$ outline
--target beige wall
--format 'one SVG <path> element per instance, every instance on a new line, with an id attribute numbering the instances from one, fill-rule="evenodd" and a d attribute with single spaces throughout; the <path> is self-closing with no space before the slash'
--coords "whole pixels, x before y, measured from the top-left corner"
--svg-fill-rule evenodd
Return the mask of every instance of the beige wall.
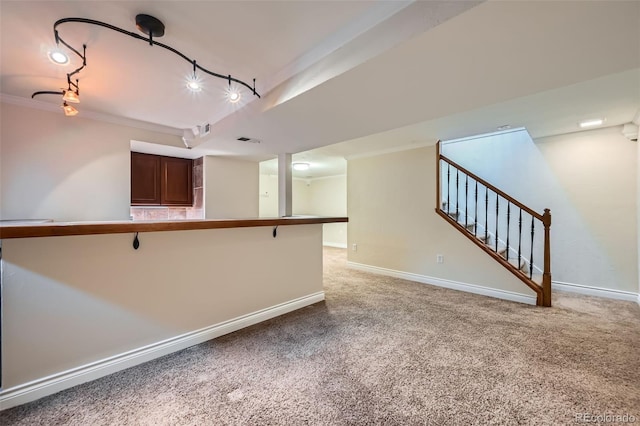
<path id="1" fill-rule="evenodd" d="M 3 267 L 2 376 L 4 389 L 84 365 L 298 298 L 322 291 L 322 272 L 321 225 L 280 226 L 277 238 L 272 238 L 271 227 L 141 233 L 139 250 L 132 249 L 132 234 L 13 239 L 3 240 Z"/>
<path id="2" fill-rule="evenodd" d="M 314 215 L 323 216 L 347 216 L 347 182 L 346 175 L 319 178 L 311 180 L 309 184 L 310 200 L 310 213 Z M 325 224 L 323 230 L 323 244 L 328 245 L 342 247 L 346 247 L 347 241 L 347 223 L 334 223 L 332 224 Z"/>
<path id="3" fill-rule="evenodd" d="M 346 175 L 340 175 L 306 180 L 300 179 L 294 179 L 292 183 L 292 189 L 293 215 L 336 216 L 347 216 Z M 260 217 L 278 217 L 278 177 L 274 175 L 260 174 L 260 191 L 259 203 Z M 323 244 L 341 247 L 346 247 L 347 241 L 347 223 L 335 223 L 333 224 L 325 224 L 323 228 Z"/>
<path id="4" fill-rule="evenodd" d="M 208 156 L 204 158 L 204 193 L 205 219 L 248 218 L 254 218 L 259 216 L 259 164 L 255 162 L 238 160 L 220 157 Z"/>
<path id="5" fill-rule="evenodd" d="M 511 133 L 495 137 L 451 144 L 443 147 L 444 154 L 541 213 L 544 208 L 550 208 L 552 215 L 551 240 L 553 281 L 634 292 L 638 292 L 637 181 L 637 143 L 629 141 L 621 133 L 618 126 L 545 138 L 532 141 L 526 132 Z"/>
<path id="6" fill-rule="evenodd" d="M 636 157 L 637 143 L 630 141 L 623 136 L 619 127 L 604 129 L 536 140 L 536 145 L 560 185 L 563 203 L 557 203 L 553 229 L 556 242 L 552 245 L 557 272 L 553 280 L 636 292 L 638 279 L 637 213 L 637 164 Z"/>
<path id="7" fill-rule="evenodd" d="M 130 139 L 180 146 L 180 137 L 82 118 L 81 114 L 75 117 L 65 117 L 62 113 L 38 110 L 1 102 L 0 165 L 0 219 L 27 219 L 46 218 L 58 221 L 107 220 L 125 220 L 129 218 L 130 198 Z"/>
<path id="8" fill-rule="evenodd" d="M 260 174 L 259 203 L 259 213 L 260 217 L 278 217 L 278 177 L 275 175 Z M 308 181 L 299 179 L 293 179 L 292 184 L 292 215 L 308 215 L 312 214 L 310 206 L 310 190 Z"/>
<path id="9" fill-rule="evenodd" d="M 259 179 L 259 217 L 278 217 L 278 178 L 276 175 L 260 174 Z"/>
<path id="10" fill-rule="evenodd" d="M 435 147 L 427 147 L 400 152 L 349 160 L 347 179 L 348 213 L 349 218 L 348 235 L 349 247 L 357 243 L 357 251 L 348 250 L 348 260 L 352 262 L 430 277 L 463 283 L 468 283 L 530 296 L 535 294 L 519 280 L 490 258 L 464 236 L 435 214 Z M 444 264 L 435 263 L 437 254 L 444 255 Z"/>

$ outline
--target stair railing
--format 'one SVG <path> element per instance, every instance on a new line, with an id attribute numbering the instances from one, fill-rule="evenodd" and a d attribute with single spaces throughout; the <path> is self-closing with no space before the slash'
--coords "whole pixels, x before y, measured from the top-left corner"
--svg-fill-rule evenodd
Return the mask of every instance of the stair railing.
<path id="1" fill-rule="evenodd" d="M 522 281 L 536 293 L 536 304 L 540 306 L 551 306 L 550 234 L 551 218 L 550 210 L 546 209 L 540 214 L 450 159 L 441 154 L 439 140 L 436 146 L 436 212 Z"/>

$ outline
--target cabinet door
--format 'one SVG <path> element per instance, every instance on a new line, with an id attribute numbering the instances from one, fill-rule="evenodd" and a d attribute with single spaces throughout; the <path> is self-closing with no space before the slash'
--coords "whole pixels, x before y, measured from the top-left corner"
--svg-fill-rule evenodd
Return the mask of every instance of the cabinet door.
<path id="1" fill-rule="evenodd" d="M 153 155 L 131 152 L 131 205 L 161 205 L 161 187 L 160 176 L 161 164 L 160 157 Z"/>
<path id="2" fill-rule="evenodd" d="M 193 206 L 193 184 L 192 179 L 193 161 L 189 159 L 185 159 L 169 157 L 161 157 L 161 173 L 162 177 L 161 184 L 161 205 L 184 206 Z"/>

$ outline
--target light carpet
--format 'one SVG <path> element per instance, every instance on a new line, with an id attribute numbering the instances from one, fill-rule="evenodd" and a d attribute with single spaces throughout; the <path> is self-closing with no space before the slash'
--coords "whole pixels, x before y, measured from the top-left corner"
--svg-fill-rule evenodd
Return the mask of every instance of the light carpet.
<path id="1" fill-rule="evenodd" d="M 577 415 L 633 415 L 640 424 L 640 308 L 634 303 L 555 293 L 554 308 L 540 308 L 347 269 L 345 250 L 325 248 L 325 279 L 326 301 L 106 377 L 0 413 L 1 425 L 357 425 L 574 424 Z"/>

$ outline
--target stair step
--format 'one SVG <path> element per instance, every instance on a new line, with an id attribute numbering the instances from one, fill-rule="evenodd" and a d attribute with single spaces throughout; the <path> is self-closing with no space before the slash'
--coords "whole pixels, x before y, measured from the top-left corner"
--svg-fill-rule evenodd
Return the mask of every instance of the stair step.
<path id="1" fill-rule="evenodd" d="M 506 248 L 500 241 L 498 244 L 497 250 L 496 247 L 495 242 L 486 242 L 485 243 L 490 249 L 505 258 L 504 253 L 506 252 Z M 491 236 L 489 236 L 489 239 L 491 239 Z M 484 235 L 481 237 L 484 238 Z"/>
<path id="2" fill-rule="evenodd" d="M 475 225 L 474 223 L 469 223 L 465 224 L 464 221 L 458 221 L 458 222 L 461 226 L 466 228 L 469 232 L 473 233 Z"/>
<path id="3" fill-rule="evenodd" d="M 498 249 L 496 253 L 506 260 L 507 247 L 499 244 Z M 529 270 L 529 264 L 524 261 L 520 261 L 520 270 L 524 273 L 528 275 L 530 271 Z M 510 254 L 508 261 L 513 267 L 518 268 L 518 263 L 517 256 L 514 257 Z M 495 251 L 495 246 L 489 245 L 487 245 Z"/>
<path id="4" fill-rule="evenodd" d="M 445 211 L 446 214 L 452 218 L 456 220 L 457 220 L 460 215 L 460 213 L 455 211 Z"/>
<path id="5" fill-rule="evenodd" d="M 529 264 L 523 261 L 522 261 L 520 266 L 520 270 L 527 275 L 529 274 Z M 517 269 L 518 267 L 518 263 L 517 259 L 509 259 L 509 263 Z"/>
<path id="6" fill-rule="evenodd" d="M 469 233 L 474 234 L 476 224 L 473 222 L 465 224 L 464 220 L 460 221 L 461 212 L 457 211 L 449 211 L 447 207 L 447 201 L 442 201 L 442 211 L 457 222 L 461 227 L 466 228 Z M 506 259 L 507 247 L 500 243 L 498 244 L 498 248 L 496 252 L 495 243 L 491 244 L 491 235 L 487 235 L 486 240 L 483 232 L 474 236 L 492 250 L 502 257 Z M 530 272 L 528 263 L 521 260 L 520 269 L 521 272 L 528 277 Z M 518 268 L 517 255 L 510 255 L 508 261 L 514 268 Z M 542 274 L 535 273 L 531 276 L 533 281 L 541 285 L 542 281 Z"/>
<path id="7" fill-rule="evenodd" d="M 490 242 L 491 236 L 489 235 L 488 234 L 485 240 L 485 235 L 486 234 L 482 233 L 475 236 L 475 237 L 484 243 L 488 245 L 489 240 Z"/>

